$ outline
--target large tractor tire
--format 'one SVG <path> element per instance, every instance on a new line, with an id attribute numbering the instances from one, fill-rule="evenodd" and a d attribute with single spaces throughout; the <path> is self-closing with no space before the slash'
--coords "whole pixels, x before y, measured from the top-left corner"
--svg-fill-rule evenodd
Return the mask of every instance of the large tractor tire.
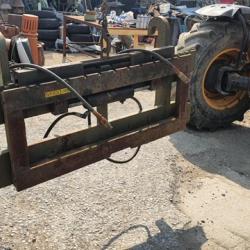
<path id="1" fill-rule="evenodd" d="M 249 107 L 249 97 L 247 91 L 238 91 L 231 95 L 225 96 L 216 91 L 215 88 L 217 77 L 220 67 L 229 65 L 237 60 L 242 39 L 242 30 L 240 24 L 235 21 L 209 21 L 202 23 L 196 23 L 188 33 L 183 33 L 180 37 L 176 49 L 179 54 L 192 48 L 196 50 L 195 61 L 191 79 L 190 94 L 191 111 L 190 126 L 200 130 L 201 129 L 213 130 L 230 125 L 234 121 L 244 119 L 244 114 Z"/>

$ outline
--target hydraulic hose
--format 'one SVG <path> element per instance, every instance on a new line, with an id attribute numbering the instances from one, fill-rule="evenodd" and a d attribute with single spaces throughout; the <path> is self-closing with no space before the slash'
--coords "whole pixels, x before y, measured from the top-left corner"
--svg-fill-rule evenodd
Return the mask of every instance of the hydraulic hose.
<path id="1" fill-rule="evenodd" d="M 63 114 L 54 120 L 52 124 L 49 127 L 44 135 L 43 139 L 45 139 L 49 136 L 51 132 L 54 128 L 60 121 L 66 117 L 71 116 L 79 117 L 80 118 L 84 119 L 89 115 L 85 113 L 81 114 L 83 113 L 73 112 L 69 112 L 71 113 L 67 113 Z M 113 163 L 118 164 L 125 164 L 133 160 L 138 154 L 141 148 L 141 146 L 138 146 L 133 154 L 129 159 L 125 160 L 116 160 L 111 158 L 107 158 L 107 160 Z M 138 105 L 139 111 L 140 112 L 142 112 L 143 109 L 141 104 L 137 98 L 133 97 L 129 98 L 131 99 Z"/>
<path id="2" fill-rule="evenodd" d="M 100 123 L 101 124 L 108 128 L 112 128 L 111 124 L 108 121 L 105 117 L 104 117 L 91 106 L 72 86 L 63 79 L 53 72 L 45 68 L 38 65 L 26 63 L 22 63 L 18 64 L 10 65 L 9 69 L 24 68 L 33 68 L 45 73 L 49 75 L 55 79 L 58 82 L 65 86 L 80 100 L 84 107 L 85 108 L 95 116 Z"/>
<path id="3" fill-rule="evenodd" d="M 188 77 L 182 72 L 173 64 L 170 61 L 159 54 L 153 51 L 142 49 L 127 49 L 120 52 L 118 53 L 120 54 L 132 52 L 143 52 L 141 53 L 149 54 L 153 56 L 162 62 L 166 64 L 171 67 L 173 71 L 174 71 L 181 81 L 187 84 L 190 82 L 190 78 Z"/>
<path id="4" fill-rule="evenodd" d="M 53 122 L 49 127 L 44 135 L 43 139 L 46 139 L 49 135 L 52 130 L 57 124 L 59 121 L 66 117 L 70 116 L 74 116 L 85 119 L 86 118 L 86 114 L 82 114 L 77 112 L 68 112 L 70 113 L 66 113 L 60 116 L 56 119 Z"/>
<path id="5" fill-rule="evenodd" d="M 116 164 L 125 164 L 133 160 L 138 154 L 141 148 L 141 146 L 138 146 L 135 151 L 134 153 L 129 159 L 125 160 L 118 160 L 110 158 L 110 157 L 106 159 L 109 161 Z M 134 101 L 138 106 L 139 110 L 139 112 L 140 114 L 143 110 L 142 104 L 140 102 L 136 97 L 131 97 L 130 99 Z"/>

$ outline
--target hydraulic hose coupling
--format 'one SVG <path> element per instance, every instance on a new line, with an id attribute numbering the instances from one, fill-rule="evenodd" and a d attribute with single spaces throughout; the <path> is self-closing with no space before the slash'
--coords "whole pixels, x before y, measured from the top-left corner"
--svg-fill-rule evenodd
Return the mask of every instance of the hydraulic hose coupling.
<path id="1" fill-rule="evenodd" d="M 113 128 L 111 124 L 110 124 L 106 118 L 96 111 L 91 112 L 93 113 L 99 122 L 99 123 L 107 128 L 111 129 Z"/>
<path id="2" fill-rule="evenodd" d="M 183 83 L 188 84 L 190 83 L 190 78 L 188 77 L 175 66 L 172 64 L 172 66 L 174 70 L 178 77 Z"/>

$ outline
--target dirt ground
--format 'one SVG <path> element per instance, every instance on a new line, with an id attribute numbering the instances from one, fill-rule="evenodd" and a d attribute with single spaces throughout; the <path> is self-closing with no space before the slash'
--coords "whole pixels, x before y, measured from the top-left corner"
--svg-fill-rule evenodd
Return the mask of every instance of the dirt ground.
<path id="1" fill-rule="evenodd" d="M 250 139 L 250 111 L 243 122 L 237 122 L 227 129 L 214 132 L 196 132 L 188 129 L 143 146 L 137 158 L 125 165 L 114 165 L 105 160 L 56 179 L 21 192 L 17 193 L 13 186 L 7 187 L 0 190 L 0 250 L 15 249 L 19 250 L 28 249 L 64 250 L 73 249 L 95 250 L 118 249 L 145 250 L 227 249 L 243 250 L 250 249 Z M 28 119 L 26 123 L 29 143 L 35 142 L 41 138 L 48 125 L 54 118 L 50 115 L 44 115 L 39 117 Z M 57 126 L 52 135 L 62 134 L 69 126 L 73 130 L 83 127 L 82 121 L 67 119 Z M 128 102 L 125 106 L 114 105 L 110 112 L 115 116 L 120 108 L 127 112 L 134 109 L 133 102 Z M 152 98 L 148 91 L 136 96 L 142 101 L 143 106 L 149 106 Z M 0 150 L 6 149 L 4 126 L 0 126 Z M 58 55 L 48 55 L 50 60 L 58 62 Z M 126 150 L 125 155 L 131 153 Z"/>

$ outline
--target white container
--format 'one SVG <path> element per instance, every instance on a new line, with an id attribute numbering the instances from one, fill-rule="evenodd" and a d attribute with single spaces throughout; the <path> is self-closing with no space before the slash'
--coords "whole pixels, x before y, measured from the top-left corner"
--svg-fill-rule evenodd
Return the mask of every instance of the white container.
<path id="1" fill-rule="evenodd" d="M 136 28 L 139 28 L 137 29 L 141 28 L 142 24 L 141 25 L 142 20 L 141 15 L 138 15 L 137 18 L 136 24 Z"/>
<path id="2" fill-rule="evenodd" d="M 170 10 L 170 3 L 162 3 L 164 4 L 160 4 L 160 13 L 163 14 L 167 14 Z"/>
<path id="3" fill-rule="evenodd" d="M 144 15 L 138 15 L 137 17 L 136 28 L 141 29 L 147 29 L 150 19 L 150 16 Z"/>

